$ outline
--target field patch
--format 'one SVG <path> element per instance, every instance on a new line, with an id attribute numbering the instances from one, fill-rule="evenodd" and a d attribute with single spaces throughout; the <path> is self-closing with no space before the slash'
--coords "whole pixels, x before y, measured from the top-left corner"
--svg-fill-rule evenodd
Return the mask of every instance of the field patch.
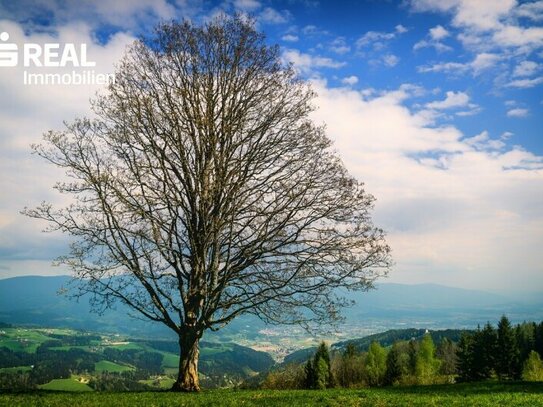
<path id="1" fill-rule="evenodd" d="M 55 391 L 78 392 L 89 392 L 94 390 L 86 384 L 80 382 L 74 378 L 67 379 L 54 379 L 47 383 L 38 387 L 43 390 Z"/>
<path id="2" fill-rule="evenodd" d="M 119 372 L 132 371 L 136 369 L 132 366 L 128 366 L 119 364 L 109 361 L 105 360 L 98 361 L 100 362 L 95 363 L 95 371 L 99 373 L 106 372 L 121 373 Z"/>

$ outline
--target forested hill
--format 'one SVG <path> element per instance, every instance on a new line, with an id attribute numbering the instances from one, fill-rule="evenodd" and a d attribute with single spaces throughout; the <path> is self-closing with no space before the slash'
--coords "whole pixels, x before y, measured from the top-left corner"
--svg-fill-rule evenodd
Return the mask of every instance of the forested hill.
<path id="1" fill-rule="evenodd" d="M 371 335 L 356 339 L 338 342 L 331 345 L 332 351 L 343 351 L 348 344 L 352 344 L 360 351 L 367 351 L 372 342 L 379 342 L 382 346 L 386 347 L 391 345 L 395 342 L 401 340 L 421 339 L 425 333 L 429 333 L 435 343 L 439 343 L 443 338 L 447 338 L 454 342 L 459 340 L 463 332 L 470 332 L 467 330 L 458 330 L 454 329 L 438 330 L 431 330 L 410 328 L 408 329 L 395 329 L 384 332 Z M 285 364 L 292 363 L 301 363 L 306 361 L 310 356 L 314 354 L 316 347 L 311 347 L 296 351 L 286 356 L 283 363 Z"/>

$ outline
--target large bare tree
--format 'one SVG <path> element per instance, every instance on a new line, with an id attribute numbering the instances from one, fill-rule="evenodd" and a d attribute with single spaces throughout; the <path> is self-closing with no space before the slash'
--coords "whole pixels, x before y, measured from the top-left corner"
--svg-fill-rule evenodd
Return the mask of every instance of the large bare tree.
<path id="1" fill-rule="evenodd" d="M 271 323 L 316 324 L 337 318 L 344 299 L 337 296 L 338 288 L 369 290 L 376 277 L 386 273 L 390 265 L 389 250 L 382 230 L 374 227 L 369 216 L 374 200 L 346 170 L 321 127 L 309 120 L 314 94 L 290 66 L 282 64 L 278 47 L 269 47 L 252 22 L 240 17 L 220 17 L 200 27 L 188 22 L 159 25 L 152 37 L 132 44 L 117 69 L 115 83 L 93 101 L 94 117 L 67 124 L 64 131 L 47 133 L 42 144 L 33 147 L 38 154 L 64 170 L 71 181 L 59 183 L 55 188 L 73 198 L 73 204 L 59 209 L 47 204 L 25 211 L 29 216 L 47 220 L 51 228 L 74 236 L 70 254 L 59 260 L 70 267 L 85 293 L 92 292 L 95 302 L 107 307 L 117 299 L 150 320 L 163 323 L 178 335 L 180 347 L 179 375 L 173 390 L 199 390 L 198 369 L 199 341 L 206 329 L 217 330 L 241 314 L 253 314 Z"/>

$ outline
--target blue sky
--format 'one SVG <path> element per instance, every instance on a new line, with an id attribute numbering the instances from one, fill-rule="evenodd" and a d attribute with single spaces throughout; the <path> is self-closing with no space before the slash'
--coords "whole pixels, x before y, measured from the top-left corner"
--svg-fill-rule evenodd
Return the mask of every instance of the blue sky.
<path id="1" fill-rule="evenodd" d="M 327 131 L 350 171 L 376 196 L 375 221 L 387 231 L 396 264 L 388 280 L 409 283 L 432 282 L 457 286 L 498 290 L 539 291 L 543 289 L 543 67 L 543 1 L 516 1 L 512 0 L 296 1 L 235 0 L 216 2 L 183 0 L 173 1 L 23 1 L 0 1 L 0 31 L 10 33 L 10 40 L 20 45 L 26 42 L 87 43 L 98 72 L 109 72 L 135 37 L 147 34 L 161 20 L 188 18 L 201 23 L 220 13 L 244 12 L 256 17 L 258 28 L 266 33 L 270 44 L 279 43 L 284 62 L 290 62 L 318 93 L 314 121 L 327 124 Z M 50 267 L 50 260 L 65 251 L 66 240 L 60 236 L 39 234 L 40 225 L 19 215 L 19 210 L 45 199 L 60 204 L 64 202 L 50 188 L 60 174 L 29 154 L 28 144 L 38 142 L 43 131 L 61 127 L 62 121 L 90 113 L 88 100 L 100 87 L 76 85 L 26 86 L 21 83 L 22 67 L 0 69 L 0 190 L 0 278 L 25 274 L 58 274 L 66 271 Z"/>

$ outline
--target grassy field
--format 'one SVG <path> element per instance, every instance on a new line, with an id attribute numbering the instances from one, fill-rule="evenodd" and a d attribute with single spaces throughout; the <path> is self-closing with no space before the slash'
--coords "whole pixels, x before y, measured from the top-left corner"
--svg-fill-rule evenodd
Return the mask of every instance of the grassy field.
<path id="1" fill-rule="evenodd" d="M 13 351 L 20 351 L 30 353 L 34 353 L 40 344 L 52 338 L 45 335 L 41 332 L 33 329 L 17 328 L 4 328 L 1 330 L 4 334 L 0 335 L 0 347 L 6 347 Z"/>
<path id="2" fill-rule="evenodd" d="M 87 384 L 81 383 L 74 378 L 70 378 L 68 379 L 54 379 L 49 382 L 45 384 L 40 386 L 40 389 L 50 391 L 76 392 L 83 392 L 94 391 Z"/>
<path id="3" fill-rule="evenodd" d="M 104 372 L 119 372 L 132 371 L 136 369 L 132 366 L 128 366 L 115 363 L 110 361 L 104 360 L 95 363 L 95 371 L 99 373 Z"/>
<path id="4" fill-rule="evenodd" d="M 480 383 L 472 384 L 424 386 L 352 390 L 339 389 L 319 391 L 304 390 L 292 391 L 240 390 L 222 390 L 204 391 L 198 394 L 177 394 L 166 392 L 114 393 L 79 393 L 41 392 L 22 394 L 0 394 L 0 406 L 43 406 L 51 407 L 76 405 L 80 407 L 90 406 L 146 406 L 150 407 L 191 406 L 326 406 L 334 407 L 367 406 L 383 407 L 388 406 L 504 406 L 543 406 L 543 383 Z"/>

